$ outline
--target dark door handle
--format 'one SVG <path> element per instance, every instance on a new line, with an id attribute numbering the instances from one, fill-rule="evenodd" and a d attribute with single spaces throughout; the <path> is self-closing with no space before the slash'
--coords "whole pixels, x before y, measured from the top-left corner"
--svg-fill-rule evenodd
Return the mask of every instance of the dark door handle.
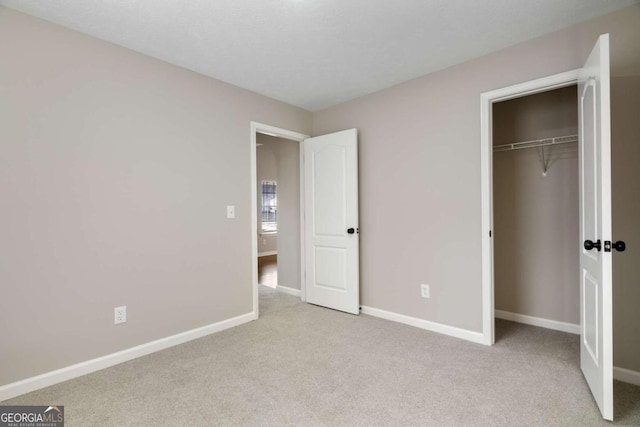
<path id="1" fill-rule="evenodd" d="M 598 252 L 599 251 L 601 250 L 601 241 L 598 239 L 594 244 L 594 242 L 590 240 L 586 240 L 584 243 L 584 248 L 587 250 L 591 250 L 594 248 L 596 248 Z"/>
<path id="2" fill-rule="evenodd" d="M 617 241 L 612 244 L 613 249 L 614 249 L 620 252 L 624 252 L 626 248 L 626 245 L 624 241 Z"/>
<path id="3" fill-rule="evenodd" d="M 347 231 L 348 234 L 353 234 L 355 233 L 355 229 L 353 228 L 349 228 Z"/>

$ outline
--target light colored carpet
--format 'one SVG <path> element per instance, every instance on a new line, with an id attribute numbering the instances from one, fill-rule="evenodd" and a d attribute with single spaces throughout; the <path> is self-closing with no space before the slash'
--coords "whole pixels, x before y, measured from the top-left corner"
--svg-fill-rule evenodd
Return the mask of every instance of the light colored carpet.
<path id="1" fill-rule="evenodd" d="M 264 425 L 333 426 L 584 426 L 612 425 L 602 420 L 578 367 L 578 338 L 572 335 L 504 321 L 496 321 L 498 343 L 491 348 L 364 315 L 354 316 L 302 303 L 295 297 L 261 286 L 260 297 L 261 318 L 257 321 L 7 401 L 2 404 L 64 404 L 68 426 L 198 426 L 219 425 L 242 426 Z M 615 383 L 616 425 L 640 425 L 640 387 Z"/>

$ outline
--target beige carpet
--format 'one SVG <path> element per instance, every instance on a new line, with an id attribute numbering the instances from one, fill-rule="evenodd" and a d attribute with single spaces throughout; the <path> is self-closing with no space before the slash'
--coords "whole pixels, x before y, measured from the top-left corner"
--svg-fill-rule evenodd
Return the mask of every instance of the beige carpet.
<path id="1" fill-rule="evenodd" d="M 364 315 L 354 316 L 302 303 L 297 298 L 261 287 L 261 318 L 257 321 L 8 401 L 2 404 L 64 404 L 68 426 L 198 426 L 221 425 L 244 426 L 262 425 L 333 426 L 573 426 L 612 425 L 602 420 L 578 367 L 578 338 L 573 335 L 497 320 L 498 345 L 487 347 Z M 640 388 L 616 382 L 615 397 L 616 425 L 640 425 Z"/>

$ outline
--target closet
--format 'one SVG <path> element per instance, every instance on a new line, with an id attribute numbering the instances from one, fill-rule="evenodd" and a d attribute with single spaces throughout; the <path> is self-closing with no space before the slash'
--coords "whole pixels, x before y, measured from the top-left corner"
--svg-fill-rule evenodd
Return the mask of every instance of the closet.
<path id="1" fill-rule="evenodd" d="M 579 333 L 579 279 L 578 152 L 577 135 L 578 126 L 576 85 L 554 90 L 496 103 L 493 107 L 493 222 L 494 254 L 494 297 L 496 318 L 501 318 Z"/>

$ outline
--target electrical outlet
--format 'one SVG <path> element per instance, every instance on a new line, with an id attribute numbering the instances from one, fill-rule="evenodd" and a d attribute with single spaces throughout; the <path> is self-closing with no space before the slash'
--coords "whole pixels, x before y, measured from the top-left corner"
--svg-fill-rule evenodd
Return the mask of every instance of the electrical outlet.
<path id="1" fill-rule="evenodd" d="M 126 310 L 126 306 L 122 306 L 118 307 L 114 307 L 114 323 L 115 325 L 119 324 L 126 323 L 127 319 Z"/>
<path id="2" fill-rule="evenodd" d="M 430 298 L 430 288 L 428 284 L 421 284 L 421 297 L 424 298 Z"/>
<path id="3" fill-rule="evenodd" d="M 235 217 L 235 206 L 231 205 L 230 205 L 228 206 L 227 207 L 227 219 L 234 219 Z"/>

